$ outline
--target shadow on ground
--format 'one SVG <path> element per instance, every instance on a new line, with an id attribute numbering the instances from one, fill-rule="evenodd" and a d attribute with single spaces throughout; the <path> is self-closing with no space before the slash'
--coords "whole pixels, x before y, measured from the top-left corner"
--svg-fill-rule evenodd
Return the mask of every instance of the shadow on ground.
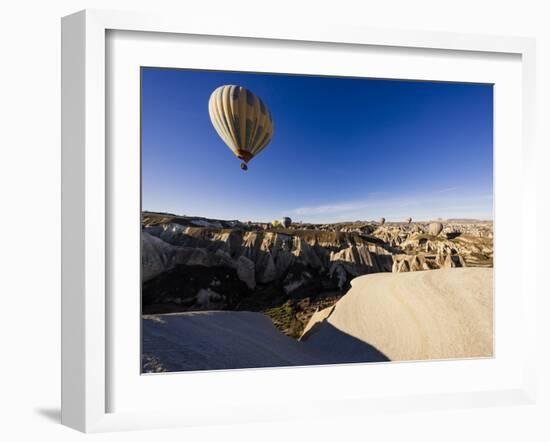
<path id="1" fill-rule="evenodd" d="M 50 421 L 56 423 L 61 423 L 61 410 L 58 408 L 37 408 L 39 409 L 35 409 L 36 414 L 37 414 Z"/>
<path id="2" fill-rule="evenodd" d="M 144 316 L 142 324 L 142 368 L 144 373 L 162 372 L 251 368 L 285 367 L 363 362 L 378 362 L 389 361 L 388 357 L 374 347 L 339 330 L 326 321 L 317 324 L 302 341 L 296 341 L 278 331 L 268 317 L 260 313 L 242 312 L 211 311 L 202 312 Z"/>
<path id="3" fill-rule="evenodd" d="M 314 325 L 302 339 L 308 349 L 315 351 L 323 357 L 327 364 L 347 363 L 384 362 L 391 361 L 388 357 L 378 349 L 367 342 L 363 341 L 345 333 L 332 325 L 326 320 L 325 320 Z"/>

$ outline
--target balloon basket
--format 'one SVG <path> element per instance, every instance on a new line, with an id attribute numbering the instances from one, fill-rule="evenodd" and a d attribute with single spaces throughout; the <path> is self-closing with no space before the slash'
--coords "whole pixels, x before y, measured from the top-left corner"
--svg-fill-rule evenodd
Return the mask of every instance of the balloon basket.
<path id="1" fill-rule="evenodd" d="M 240 167 L 243 171 L 247 171 L 248 170 L 248 166 L 244 163 L 242 163 L 241 162 Z"/>

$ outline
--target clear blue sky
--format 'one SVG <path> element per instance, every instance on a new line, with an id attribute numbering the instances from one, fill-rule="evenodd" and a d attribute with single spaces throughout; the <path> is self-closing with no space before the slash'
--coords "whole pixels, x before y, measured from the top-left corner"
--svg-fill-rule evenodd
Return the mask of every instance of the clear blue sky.
<path id="1" fill-rule="evenodd" d="M 142 68 L 142 209 L 215 218 L 266 221 L 286 215 L 305 222 L 329 222 L 377 219 L 382 216 L 389 220 L 400 220 L 411 215 L 416 220 L 458 217 L 492 219 L 493 165 L 493 88 L 489 85 L 297 76 Z M 238 160 L 215 132 L 208 115 L 208 99 L 213 90 L 224 83 L 244 86 L 260 96 L 271 110 L 274 123 L 274 136 L 267 148 L 251 161 L 247 173 L 240 169 Z"/>

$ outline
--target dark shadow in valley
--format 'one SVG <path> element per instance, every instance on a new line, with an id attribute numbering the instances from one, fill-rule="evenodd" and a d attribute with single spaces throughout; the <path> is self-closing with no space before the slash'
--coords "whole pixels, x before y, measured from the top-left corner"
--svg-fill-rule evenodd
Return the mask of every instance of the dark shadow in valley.
<path id="1" fill-rule="evenodd" d="M 446 234 L 446 238 L 450 240 L 454 239 L 460 236 L 461 236 L 461 232 L 450 232 Z"/>
<path id="2" fill-rule="evenodd" d="M 369 343 L 356 338 L 342 331 L 335 327 L 326 320 L 316 324 L 306 333 L 302 339 L 308 349 L 313 350 L 321 354 L 326 364 L 349 363 L 374 362 L 386 362 L 391 361 L 385 354 Z"/>

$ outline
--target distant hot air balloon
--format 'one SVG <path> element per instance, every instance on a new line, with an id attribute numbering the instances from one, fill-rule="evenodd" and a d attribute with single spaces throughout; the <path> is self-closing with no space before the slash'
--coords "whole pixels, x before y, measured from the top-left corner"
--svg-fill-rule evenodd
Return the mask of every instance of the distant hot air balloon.
<path id="1" fill-rule="evenodd" d="M 412 222 L 412 218 L 411 217 L 407 217 L 409 218 L 406 218 L 406 223 L 409 224 Z"/>
<path id="2" fill-rule="evenodd" d="M 276 228 L 281 226 L 281 222 L 278 220 L 273 220 L 271 223 L 272 227 Z"/>
<path id="3" fill-rule="evenodd" d="M 433 222 L 429 224 L 428 229 L 429 234 L 433 235 L 434 236 L 438 236 L 441 232 L 443 230 L 443 226 L 442 223 L 438 222 Z"/>
<path id="4" fill-rule="evenodd" d="M 272 139 L 273 133 L 273 123 L 271 113 L 267 107 L 259 97 L 244 87 L 233 85 L 223 85 L 213 91 L 209 100 L 209 114 L 213 125 L 218 134 L 237 157 L 242 160 L 241 169 L 248 170 L 247 163 L 266 147 Z"/>
<path id="5" fill-rule="evenodd" d="M 287 217 L 283 217 L 281 220 L 281 224 L 286 228 L 291 227 L 289 226 L 293 223 L 292 222 L 291 218 Z"/>
<path id="6" fill-rule="evenodd" d="M 385 222 L 386 221 L 384 217 L 381 217 L 379 221 L 380 225 L 383 225 Z"/>

